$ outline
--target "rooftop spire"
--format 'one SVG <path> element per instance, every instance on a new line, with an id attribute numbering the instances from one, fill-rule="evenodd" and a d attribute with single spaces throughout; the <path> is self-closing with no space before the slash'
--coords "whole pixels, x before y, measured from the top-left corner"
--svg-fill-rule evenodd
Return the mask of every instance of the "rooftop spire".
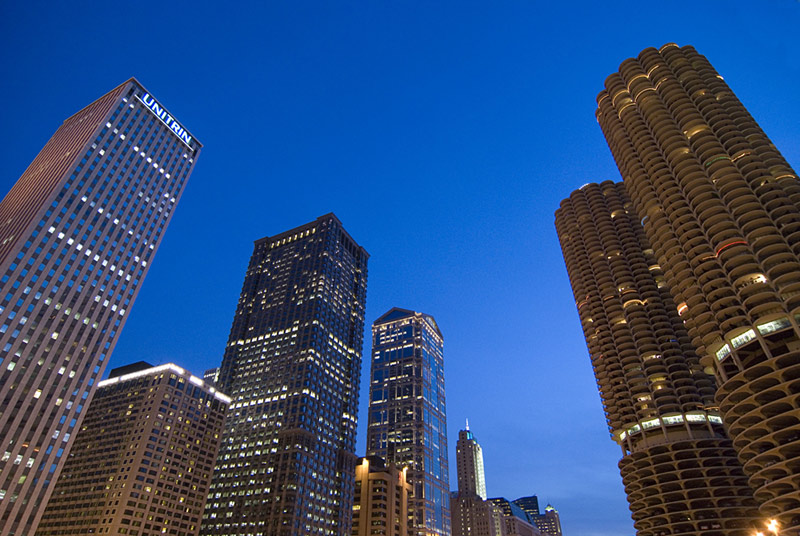
<path id="1" fill-rule="evenodd" d="M 466 431 L 469 431 L 469 422 L 467 417 L 466 420 Z"/>

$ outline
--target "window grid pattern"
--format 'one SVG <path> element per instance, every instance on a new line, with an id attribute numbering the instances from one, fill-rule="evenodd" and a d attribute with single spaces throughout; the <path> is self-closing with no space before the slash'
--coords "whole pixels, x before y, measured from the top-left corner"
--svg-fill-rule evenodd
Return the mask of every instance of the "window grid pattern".
<path id="1" fill-rule="evenodd" d="M 180 536 L 197 536 L 220 441 L 227 404 L 216 394 L 214 389 L 173 366 L 144 369 L 137 378 L 100 386 L 94 396 L 37 530 L 36 536 L 75 536 L 85 534 L 126 534 L 130 536 L 155 536 L 165 534 Z"/>
<path id="2" fill-rule="evenodd" d="M 416 535 L 441 536 L 450 534 L 449 478 L 446 425 L 446 409 L 442 335 L 432 316 L 399 308 L 394 308 L 372 323 L 373 344 L 372 353 L 367 456 L 377 456 L 407 469 L 408 480 L 412 487 L 409 510 L 412 530 Z"/>
<path id="3" fill-rule="evenodd" d="M 350 533 L 354 490 L 356 425 L 367 278 L 367 253 L 350 238 L 335 215 L 329 214 L 301 227 L 256 242 L 244 282 L 220 372 L 220 388 L 233 398 L 203 523 L 203 534 L 249 536 L 341 535 Z"/>
<path id="4" fill-rule="evenodd" d="M 195 140 L 192 152 L 134 97 L 145 90 L 132 79 L 65 121 L 0 205 L 0 241 L 5 256 L 0 260 L 0 386 L 0 429 L 4 430 L 0 450 L 0 536 L 32 534 L 61 466 L 71 438 L 80 421 L 96 380 L 100 377 L 173 212 L 201 148 Z"/>

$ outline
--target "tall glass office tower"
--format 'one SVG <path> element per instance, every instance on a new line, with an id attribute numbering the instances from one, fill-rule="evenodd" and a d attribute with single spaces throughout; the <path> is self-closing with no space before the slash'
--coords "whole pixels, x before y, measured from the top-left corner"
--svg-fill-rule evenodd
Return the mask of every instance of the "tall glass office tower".
<path id="1" fill-rule="evenodd" d="M 710 63 L 692 48 L 668 44 L 658 50 L 650 48 L 621 64 L 619 71 L 608 77 L 598 99 L 597 117 L 619 168 L 636 213 L 674 297 L 675 304 L 706 369 L 716 374 L 719 387 L 715 399 L 763 516 L 777 517 L 784 529 L 800 529 L 800 288 L 800 179 Z"/>
<path id="2" fill-rule="evenodd" d="M 219 388 L 232 398 L 206 509 L 201 535 L 273 536 L 345 535 L 350 533 L 355 482 L 355 442 L 366 292 L 368 254 L 345 231 L 341 223 L 332 213 L 300 227 L 255 242 L 220 371 Z"/>
<path id="3" fill-rule="evenodd" d="M 60 470 L 74 431 L 79 427 L 95 381 L 101 376 L 200 151 L 202 145 L 133 78 L 65 120 L 0 204 L 0 434 L 0 536 L 27 536 L 33 533 Z"/>
<path id="4" fill-rule="evenodd" d="M 426 314 L 398 308 L 393 308 L 374 322 L 372 328 L 373 341 L 370 390 L 369 423 L 367 434 L 367 453 L 408 468 L 407 477 L 413 488 L 409 507 L 412 528 L 418 536 L 450 536 L 449 483 L 446 426 L 446 414 L 442 335 L 433 317 Z"/>

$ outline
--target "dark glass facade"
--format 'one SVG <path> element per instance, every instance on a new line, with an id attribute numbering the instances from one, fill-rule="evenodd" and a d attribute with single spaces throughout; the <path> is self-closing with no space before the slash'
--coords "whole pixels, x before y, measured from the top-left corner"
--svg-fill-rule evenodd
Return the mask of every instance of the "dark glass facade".
<path id="1" fill-rule="evenodd" d="M 136 80 L 130 79 L 65 121 L 0 204 L 0 431 L 0 536 L 31 536 L 46 502 L 92 393 L 95 381 L 100 378 L 202 147 Z"/>
<path id="2" fill-rule="evenodd" d="M 310 223 L 278 235 L 257 241 L 249 264 L 220 371 L 220 389 L 233 398 L 204 518 L 202 535 L 264 536 L 337 535 L 350 533 L 354 489 L 356 424 L 366 295 L 368 254 L 344 230 L 341 223 L 332 213 Z"/>
<path id="3" fill-rule="evenodd" d="M 538 499 L 536 495 L 518 498 L 512 502 L 515 504 L 528 514 L 531 517 L 540 514 Z"/>
<path id="4" fill-rule="evenodd" d="M 404 309 L 394 308 L 374 322 L 372 329 L 373 341 L 371 371 L 369 417 L 367 440 L 368 455 L 380 457 L 408 469 L 408 481 L 413 486 L 409 510 L 415 535 L 446 536 L 450 534 L 449 485 L 446 427 L 446 414 L 442 335 L 432 316 Z"/>

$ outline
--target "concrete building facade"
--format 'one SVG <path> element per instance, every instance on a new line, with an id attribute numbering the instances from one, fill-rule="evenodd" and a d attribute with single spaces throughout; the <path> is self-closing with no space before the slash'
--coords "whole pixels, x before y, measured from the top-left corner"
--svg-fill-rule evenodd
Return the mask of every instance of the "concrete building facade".
<path id="1" fill-rule="evenodd" d="M 154 366 L 142 362 L 112 370 L 108 379 L 100 382 L 43 515 L 36 536 L 76 536 L 86 534 L 144 536 L 168 534 L 178 536 L 197 536 L 220 441 L 224 418 L 230 399 L 184 369 L 173 364 Z"/>
<path id="2" fill-rule="evenodd" d="M 76 431 L 79 427 L 96 382 L 101 377 L 201 149 L 201 144 L 137 81 L 132 78 L 65 120 L 0 204 L 0 431 L 0 536 L 28 536 L 33 534 Z"/>
<path id="3" fill-rule="evenodd" d="M 352 536 L 410 536 L 410 520 L 408 508 L 411 486 L 406 479 L 407 470 L 398 468 L 396 464 L 387 464 L 380 458 L 372 456 L 360 458 L 356 467 L 355 479 L 356 483 L 353 507 L 353 517 Z"/>
<path id="4" fill-rule="evenodd" d="M 758 515 L 754 499 L 714 401 L 715 378 L 704 370 L 672 298 L 661 265 L 656 258 L 622 183 L 607 182 L 587 185 L 569 195 L 556 212 L 556 226 L 581 323 L 612 438 L 621 446 L 623 456 L 619 466 L 638 536 L 679 535 L 744 535 L 751 531 Z"/>
<path id="5" fill-rule="evenodd" d="M 800 179 L 710 63 L 692 47 L 667 44 L 659 49 L 649 48 L 622 63 L 618 72 L 608 77 L 598 99 L 597 118 L 623 177 L 637 219 L 642 224 L 689 335 L 708 373 L 715 373 L 718 383 L 716 402 L 764 518 L 776 517 L 784 529 L 797 530 L 800 526 L 800 336 Z"/>

